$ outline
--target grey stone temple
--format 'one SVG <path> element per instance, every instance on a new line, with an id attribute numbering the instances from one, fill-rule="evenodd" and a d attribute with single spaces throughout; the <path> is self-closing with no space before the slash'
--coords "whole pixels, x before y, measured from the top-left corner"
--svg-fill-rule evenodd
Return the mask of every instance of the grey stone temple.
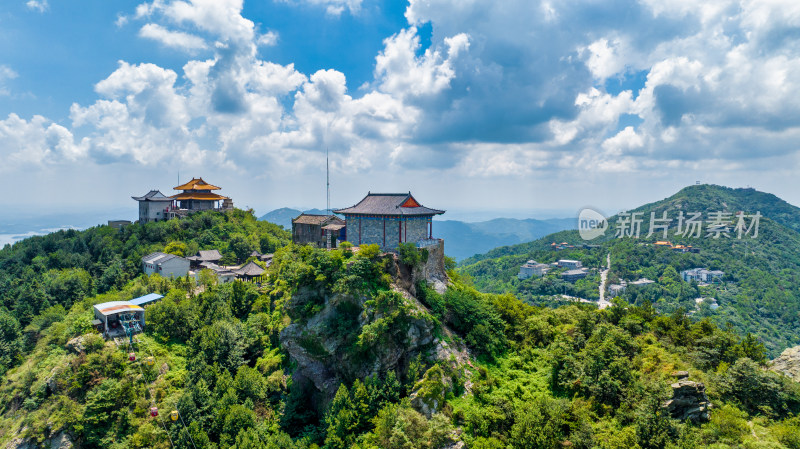
<path id="1" fill-rule="evenodd" d="M 373 193 L 369 192 L 367 196 L 354 206 L 333 211 L 344 216 L 346 223 L 347 240 L 355 245 L 378 244 L 382 250 L 389 250 L 396 249 L 400 243 L 409 242 L 422 246 L 428 245 L 433 238 L 433 217 L 446 211 L 429 208 L 421 205 L 410 193 Z"/>

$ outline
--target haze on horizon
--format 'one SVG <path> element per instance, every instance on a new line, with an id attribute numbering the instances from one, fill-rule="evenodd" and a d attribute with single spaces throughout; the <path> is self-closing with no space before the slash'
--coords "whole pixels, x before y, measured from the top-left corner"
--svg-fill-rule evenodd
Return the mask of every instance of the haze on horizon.
<path id="1" fill-rule="evenodd" d="M 736 187 L 752 186 L 800 205 L 797 174 L 800 144 L 800 53 L 800 4 L 792 0 L 693 2 L 678 0 L 667 4 L 653 0 L 574 3 L 512 0 L 504 2 L 440 0 L 402 2 L 357 0 L 242 1 L 232 0 L 73 1 L 11 0 L 0 7 L 0 157 L 0 184 L 9 195 L 2 201 L 7 210 L 89 211 L 137 209 L 130 197 L 155 188 L 169 195 L 178 182 L 198 175 L 217 185 L 241 207 L 252 207 L 260 214 L 279 207 L 325 207 L 325 148 L 330 150 L 333 206 L 353 205 L 368 191 L 410 191 L 425 204 L 459 213 L 518 211 L 570 211 L 589 205 L 613 212 L 664 198 L 697 181 Z"/>

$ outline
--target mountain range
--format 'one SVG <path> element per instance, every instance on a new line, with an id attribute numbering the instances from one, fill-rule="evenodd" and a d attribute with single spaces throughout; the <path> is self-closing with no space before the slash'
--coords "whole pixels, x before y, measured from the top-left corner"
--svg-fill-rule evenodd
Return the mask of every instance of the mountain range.
<path id="1" fill-rule="evenodd" d="M 459 269 L 474 280 L 476 287 L 485 292 L 513 292 L 520 298 L 539 305 L 552 303 L 559 293 L 596 300 L 600 279 L 598 271 L 606 265 L 606 256 L 610 253 L 611 267 L 608 274 L 608 284 L 634 281 L 643 278 L 655 281 L 650 287 L 627 288 L 620 296 L 629 302 L 640 305 L 647 300 L 663 313 L 673 313 L 681 309 L 700 318 L 706 317 L 722 326 L 732 326 L 742 334 L 751 333 L 763 341 L 773 357 L 786 348 L 800 343 L 800 209 L 771 194 L 750 189 L 736 189 L 713 185 L 688 186 L 669 197 L 608 218 L 609 226 L 604 235 L 587 243 L 575 230 L 564 231 L 522 244 L 501 247 L 462 261 Z M 555 270 L 542 278 L 516 279 L 520 266 L 528 260 L 550 263 L 560 259 L 582 260 L 584 266 L 596 269 L 575 283 L 563 281 Z M 683 281 L 678 273 L 691 268 L 706 268 L 725 272 L 721 282 L 705 286 Z M 676 234 L 681 211 L 686 217 L 700 211 L 704 223 L 699 238 Z M 750 216 L 760 213 L 759 225 L 740 239 L 735 230 L 736 214 L 741 211 Z M 643 220 L 640 237 L 616 238 L 624 220 L 629 220 L 633 212 Z M 716 238 L 709 225 L 718 211 L 730 221 L 727 234 Z M 661 231 L 647 236 L 652 212 L 654 218 L 667 216 L 670 220 L 666 238 Z M 677 245 L 694 247 L 699 253 L 683 252 Z M 568 242 L 564 249 L 555 249 L 554 243 Z M 711 309 L 705 303 L 713 303 L 715 299 L 719 308 Z M 747 218 L 746 225 L 752 224 L 752 218 Z M 669 242 L 654 245 L 659 240 Z"/>
<path id="2" fill-rule="evenodd" d="M 435 220 L 433 230 L 435 237 L 444 239 L 446 243 L 445 250 L 447 255 L 458 261 L 474 255 L 484 253 L 496 247 L 512 245 L 533 240 L 558 231 L 575 228 L 577 221 L 573 218 L 556 218 L 540 220 L 531 218 L 527 219 L 497 218 L 492 220 L 477 222 L 467 222 L 455 220 Z M 266 221 L 280 225 L 287 229 L 291 229 L 291 220 L 302 213 L 317 214 L 324 214 L 325 210 L 313 209 L 302 211 L 290 208 L 280 208 L 261 216 L 259 220 Z"/>

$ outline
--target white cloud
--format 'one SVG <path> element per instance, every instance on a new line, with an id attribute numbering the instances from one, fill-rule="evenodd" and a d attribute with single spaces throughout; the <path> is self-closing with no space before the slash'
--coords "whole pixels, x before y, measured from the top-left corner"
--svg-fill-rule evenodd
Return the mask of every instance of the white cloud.
<path id="1" fill-rule="evenodd" d="M 450 38 L 444 39 L 447 52 L 445 57 L 439 50 L 429 48 L 419 58 L 416 54 L 420 47 L 420 39 L 414 26 L 384 40 L 385 49 L 376 57 L 375 79 L 379 82 L 379 90 L 401 97 L 418 97 L 436 94 L 449 87 L 451 81 L 455 76 L 452 60 L 458 57 L 460 53 L 467 50 L 469 46 L 468 36 L 462 33 Z"/>
<path id="2" fill-rule="evenodd" d="M 74 162 L 86 156 L 86 149 L 84 145 L 75 143 L 71 132 L 62 126 L 51 122 L 41 116 L 35 114 L 29 122 L 15 114 L 11 114 L 4 120 L 0 120 L 0 156 L 5 160 L 0 171 L 11 172 L 22 167 L 26 167 L 44 164 L 49 165 L 64 162 Z"/>
<path id="3" fill-rule="evenodd" d="M 277 44 L 278 40 L 278 33 L 273 31 L 269 31 L 263 34 L 258 37 L 257 42 L 258 46 L 273 46 Z"/>
<path id="4" fill-rule="evenodd" d="M 324 7 L 327 15 L 338 17 L 346 10 L 353 14 L 359 14 L 363 0 L 283 0 L 289 3 L 298 3 L 305 4 L 317 7 Z"/>
<path id="5" fill-rule="evenodd" d="M 409 25 L 386 39 L 376 56 L 372 79 L 356 92 L 347 91 L 347 74 L 330 68 L 302 74 L 291 64 L 284 65 L 259 59 L 257 47 L 278 45 L 277 32 L 260 33 L 252 21 L 242 16 L 242 0 L 156 0 L 141 4 L 129 20 L 142 22 L 140 36 L 187 52 L 205 50 L 203 58 L 188 58 L 181 71 L 125 62 L 95 87 L 99 100 L 70 108 L 71 129 L 37 116 L 28 121 L 12 115 L 1 123 L 0 145 L 17 164 L 35 164 L 44 157 L 59 164 L 86 158 L 99 163 L 135 164 L 151 167 L 177 162 L 188 167 L 219 166 L 246 176 L 310 173 L 318 169 L 322 150 L 330 147 L 332 164 L 339 173 L 437 173 L 436 179 L 521 179 L 546 173 L 646 173 L 656 171 L 661 175 L 713 166 L 766 170 L 767 164 L 740 162 L 782 158 L 796 166 L 800 133 L 800 82 L 800 43 L 788 37 L 800 30 L 800 7 L 793 1 L 679 1 L 667 9 L 662 2 L 596 2 L 591 5 L 543 1 L 411 0 L 406 13 Z M 307 0 L 334 15 L 358 12 L 362 1 Z M 430 45 L 424 48 L 417 26 L 431 23 Z M 3 72 L 0 66 L 0 94 L 3 88 Z"/>
<path id="6" fill-rule="evenodd" d="M 37 11 L 41 13 L 45 12 L 49 9 L 49 5 L 47 0 L 27 0 L 26 5 L 29 9 Z"/>
<path id="7" fill-rule="evenodd" d="M 208 48 L 207 45 L 201 37 L 183 32 L 169 30 L 157 24 L 149 23 L 143 26 L 139 32 L 139 36 L 157 41 L 168 47 L 175 48 L 187 51 L 194 51 Z"/>
<path id="8" fill-rule="evenodd" d="M 0 96 L 5 96 L 10 95 L 10 91 L 6 85 L 7 81 L 18 77 L 18 74 L 14 70 L 9 67 L 4 65 L 0 65 Z"/>

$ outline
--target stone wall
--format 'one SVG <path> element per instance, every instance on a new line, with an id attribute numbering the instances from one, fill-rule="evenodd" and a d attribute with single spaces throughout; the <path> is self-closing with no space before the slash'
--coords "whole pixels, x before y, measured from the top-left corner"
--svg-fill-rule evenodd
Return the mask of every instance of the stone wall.
<path id="1" fill-rule="evenodd" d="M 415 243 L 428 237 L 428 217 L 411 218 L 407 217 L 402 219 L 398 218 L 369 218 L 347 217 L 346 221 L 348 241 L 355 245 L 377 244 L 384 250 L 391 250 L 396 249 L 400 241 Z"/>

